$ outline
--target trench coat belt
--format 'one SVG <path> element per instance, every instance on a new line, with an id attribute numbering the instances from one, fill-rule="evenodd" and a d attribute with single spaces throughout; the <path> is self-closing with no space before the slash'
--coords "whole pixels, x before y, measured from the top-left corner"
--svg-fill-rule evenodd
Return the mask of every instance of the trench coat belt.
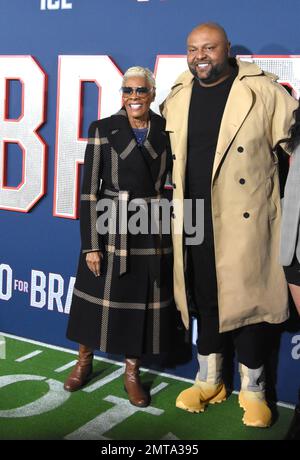
<path id="1" fill-rule="evenodd" d="M 116 242 L 115 249 L 118 251 L 120 260 L 120 265 L 119 276 L 123 275 L 127 272 L 128 266 L 128 239 L 127 228 L 128 222 L 123 219 L 121 210 L 125 208 L 125 206 L 127 210 L 128 203 L 131 196 L 131 192 L 122 190 L 114 190 L 105 188 L 102 193 L 107 196 L 115 198 L 116 207 L 116 211 L 115 222 L 116 228 L 122 229 L 120 233 L 116 232 L 117 236 L 119 233 L 119 237 Z M 160 194 L 157 194 L 153 196 L 136 197 L 138 196 L 131 197 L 137 199 L 139 198 L 143 200 L 148 201 L 160 199 Z M 117 227 L 118 223 L 120 227 Z"/>

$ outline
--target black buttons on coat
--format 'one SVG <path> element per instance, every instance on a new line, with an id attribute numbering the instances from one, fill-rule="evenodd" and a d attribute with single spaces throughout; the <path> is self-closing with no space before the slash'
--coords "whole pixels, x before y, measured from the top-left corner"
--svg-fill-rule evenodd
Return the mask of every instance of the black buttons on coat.
<path id="1" fill-rule="evenodd" d="M 244 148 L 241 146 L 240 145 L 237 149 L 238 152 L 240 153 L 244 152 Z"/>
<path id="2" fill-rule="evenodd" d="M 246 182 L 244 178 L 241 178 L 239 181 L 239 183 L 243 185 L 244 183 L 245 185 L 245 181 Z"/>
<path id="3" fill-rule="evenodd" d="M 246 211 L 243 215 L 243 217 L 247 219 L 248 218 L 250 217 L 250 214 L 247 212 Z"/>
<path id="4" fill-rule="evenodd" d="M 173 188 L 176 189 L 176 185 L 177 184 L 173 183 Z"/>
<path id="5" fill-rule="evenodd" d="M 172 154 L 172 159 L 175 160 L 176 158 L 175 154 Z"/>

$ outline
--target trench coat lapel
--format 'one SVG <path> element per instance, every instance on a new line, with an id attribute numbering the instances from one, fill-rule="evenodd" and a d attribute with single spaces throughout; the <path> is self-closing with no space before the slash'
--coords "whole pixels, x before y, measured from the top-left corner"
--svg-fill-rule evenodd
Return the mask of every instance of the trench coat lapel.
<path id="1" fill-rule="evenodd" d="M 253 97 L 250 89 L 237 78 L 233 84 L 229 95 L 227 101 L 222 119 L 217 145 L 213 167 L 212 180 L 214 180 L 215 175 L 229 147 L 244 121 L 248 114 L 253 104 Z"/>
<path id="2" fill-rule="evenodd" d="M 188 126 L 188 121 L 190 101 L 192 92 L 192 75 L 190 75 L 186 85 L 180 86 L 173 91 L 173 96 L 177 94 L 176 100 L 176 104 L 174 104 L 172 117 L 167 117 L 166 130 L 174 140 L 174 145 L 176 145 L 176 151 L 172 151 L 179 160 L 179 157 L 182 161 L 176 162 L 176 166 L 173 166 L 173 171 L 178 171 L 177 182 L 180 180 L 183 192 L 185 188 L 185 170 L 187 158 Z M 170 106 L 172 103 L 172 98 L 170 101 Z"/>

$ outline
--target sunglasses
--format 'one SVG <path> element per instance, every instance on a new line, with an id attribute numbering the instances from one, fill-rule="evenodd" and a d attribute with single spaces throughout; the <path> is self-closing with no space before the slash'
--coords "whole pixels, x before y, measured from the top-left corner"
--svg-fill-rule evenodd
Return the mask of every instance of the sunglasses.
<path id="1" fill-rule="evenodd" d="M 121 91 L 124 96 L 128 96 L 132 95 L 135 91 L 136 96 L 144 97 L 154 90 L 152 89 L 154 88 L 142 87 L 144 86 L 138 87 L 131 87 L 125 86 L 121 88 Z"/>

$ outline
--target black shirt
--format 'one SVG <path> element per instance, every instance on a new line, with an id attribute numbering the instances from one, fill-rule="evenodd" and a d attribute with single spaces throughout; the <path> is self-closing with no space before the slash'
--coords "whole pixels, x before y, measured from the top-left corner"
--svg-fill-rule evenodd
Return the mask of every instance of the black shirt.
<path id="1" fill-rule="evenodd" d="M 195 212 L 194 199 L 204 199 L 204 241 L 201 245 L 188 246 L 188 278 L 190 282 L 189 290 L 196 309 L 202 315 L 215 317 L 217 322 L 218 314 L 217 283 L 216 276 L 211 201 L 211 188 L 212 170 L 221 122 L 229 93 L 233 82 L 237 75 L 237 69 L 233 68 L 231 76 L 216 86 L 203 88 L 195 78 L 193 86 L 189 111 L 188 134 L 188 147 L 186 187 L 186 197 L 193 199 L 193 208 Z M 193 225 L 196 223 L 194 214 Z"/>
<path id="2" fill-rule="evenodd" d="M 189 111 L 188 134 L 188 147 L 186 187 L 186 196 L 190 198 L 197 198 L 204 199 L 205 229 L 205 238 L 212 239 L 211 202 L 211 186 L 212 170 L 221 122 L 228 96 L 233 82 L 237 75 L 237 69 L 233 68 L 231 76 L 216 86 L 208 87 L 204 87 L 199 84 L 198 80 L 194 79 Z"/>

